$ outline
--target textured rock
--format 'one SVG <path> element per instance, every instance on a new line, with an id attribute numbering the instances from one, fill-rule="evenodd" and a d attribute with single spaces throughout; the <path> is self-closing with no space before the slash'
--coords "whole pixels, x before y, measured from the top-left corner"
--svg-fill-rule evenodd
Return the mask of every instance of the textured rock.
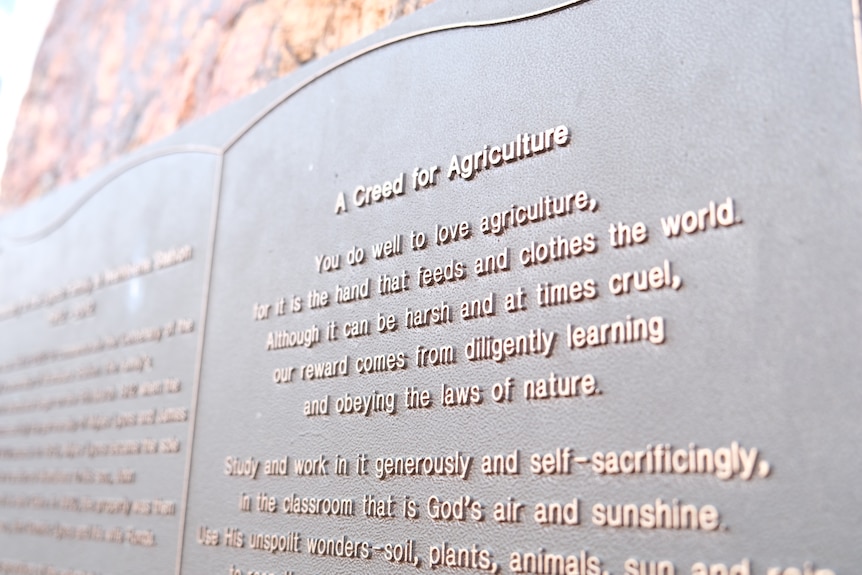
<path id="1" fill-rule="evenodd" d="M 308 62 L 360 38 L 434 0 L 60 0 L 38 55 L 31 85 L 23 103 L 9 149 L 8 163 L 3 177 L 0 210 L 24 203 L 83 175 L 138 146 L 163 137 L 187 121 L 209 113 Z"/>

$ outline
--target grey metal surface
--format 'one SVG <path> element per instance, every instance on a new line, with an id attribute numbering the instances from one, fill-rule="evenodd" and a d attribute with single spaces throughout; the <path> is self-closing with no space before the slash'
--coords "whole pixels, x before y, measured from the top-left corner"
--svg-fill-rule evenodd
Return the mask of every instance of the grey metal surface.
<path id="1" fill-rule="evenodd" d="M 4 528 L 0 538 L 2 572 L 21 572 L 20 564 L 105 573 L 167 572 L 174 568 L 180 511 L 164 516 L 103 508 L 102 512 L 68 510 L 68 505 L 82 506 L 85 499 L 114 503 L 172 501 L 181 511 L 186 463 L 188 424 L 183 422 L 156 424 L 136 423 L 140 412 L 192 407 L 205 265 L 209 248 L 209 222 L 216 158 L 200 154 L 182 154 L 162 158 L 124 172 L 97 193 L 52 234 L 32 243 L 7 245 L 1 255 L 3 307 L 49 293 L 59 294 L 56 303 L 27 308 L 0 321 L 0 347 L 3 351 L 0 397 L 2 450 L 60 446 L 62 453 L 0 459 L 0 492 L 4 498 L 43 498 L 50 506 L 36 509 L 4 502 L 0 515 Z M 148 439 L 180 441 L 180 453 L 92 455 L 91 447 Z M 67 210 L 62 192 L 7 223 L 29 232 Z M 119 543 L 76 539 L 63 529 L 96 526 L 106 533 L 119 526 L 125 539 Z M 105 345 L 89 352 L 8 367 L 9 362 L 45 351 L 67 351 L 83 344 Z M 125 535 L 130 528 L 155 535 L 155 546 L 131 545 Z M 177 320 L 191 321 L 191 331 L 184 334 L 167 329 Z M 134 333 L 158 328 L 159 338 L 136 342 Z M 186 259 L 168 267 L 159 255 L 172 251 Z M 86 477 L 95 472 L 106 472 L 112 484 L 93 483 Z M 82 479 L 58 480 L 56 473 L 39 479 L 39 472 L 69 472 Z M 26 428 L 46 424 L 70 424 L 68 431 Z M 130 393 L 131 385 L 149 384 L 155 394 Z M 134 482 L 118 484 L 122 469 L 134 470 Z M 178 390 L 168 394 L 164 380 L 178 381 Z M 43 535 L 24 535 L 19 529 L 49 530 Z M 131 277 L 117 275 L 129 266 L 137 266 Z M 82 293 L 60 291 L 71 285 L 82 286 Z M 76 320 L 75 312 L 92 309 Z M 65 322 L 57 315 L 68 312 Z"/>
<path id="2" fill-rule="evenodd" d="M 853 573 L 860 558 L 859 410 L 860 274 L 855 236 L 862 217 L 862 114 L 851 2 L 650 3 L 594 0 L 522 17 L 555 6 L 547 2 L 440 2 L 175 135 L 137 157 L 175 146 L 208 145 L 211 153 L 174 155 L 143 163 L 98 192 L 54 232 L 28 247 L 3 242 L 1 304 L 51 284 L 44 270 L 60 268 L 58 278 L 181 242 L 196 246 L 192 262 L 144 279 L 143 307 L 129 316 L 96 315 L 91 333 L 111 333 L 177 313 L 196 317 L 200 328 L 179 347 L 156 347 L 181 378 L 194 424 L 164 424 L 191 434 L 179 457 L 154 457 L 134 465 L 158 481 L 133 487 L 184 501 L 174 518 L 129 518 L 128 523 L 159 527 L 153 550 L 0 533 L 0 557 L 102 572 L 168 571 L 176 558 L 180 572 L 398 573 L 416 566 L 388 562 L 384 546 L 411 541 L 419 571 L 480 571 L 473 558 L 484 549 L 499 572 L 512 573 L 526 554 L 555 554 L 607 574 L 639 573 L 629 562 L 670 561 L 675 573 L 724 572 L 716 565 L 748 565 L 751 573 Z M 602 474 L 570 457 L 559 475 L 534 474 L 530 457 L 561 453 L 591 459 L 594 453 L 646 451 L 662 445 L 730 454 L 729 478 L 719 472 Z M 715 507 L 718 529 L 602 526 L 596 505 L 656 503 Z M 571 137 L 548 151 L 482 170 L 469 178 L 446 178 L 450 160 L 562 125 Z M 482 217 L 584 190 L 596 207 L 486 235 L 479 230 Z M 469 471 L 458 476 L 377 477 L 376 459 L 455 455 L 473 458 Z M 576 328 L 627 320 L 655 318 L 653 340 L 578 347 Z M 505 338 L 540 332 L 554 341 L 503 361 L 467 359 L 468 343 L 484 337 Z M 551 374 L 594 376 L 600 394 L 527 401 L 524 384 Z M 0 323 L 4 362 L 22 352 L 49 346 L 42 315 Z M 525 267 L 519 256 L 531 244 L 593 233 L 595 253 Z M 595 299 L 542 307 L 537 301 L 537 284 L 583 282 L 595 280 Z M 284 499 L 293 496 L 353 500 L 353 517 L 284 513 Z M 432 496 L 452 502 L 466 496 L 482 504 L 482 519 L 434 520 L 427 505 Z M 395 413 L 338 414 L 335 401 L 346 396 L 396 395 Z M 4 237 L 33 233 L 58 209 L 48 202 L 2 222 Z M 368 543 L 370 558 L 323 557 L 308 548 L 313 537 Z M 579 501 L 578 525 L 539 525 L 533 517 L 536 504 L 569 502 Z M 309 309 L 309 293 L 367 282 L 368 298 Z M 361 208 L 354 204 L 354 190 L 403 175 L 404 193 Z M 453 310 L 449 324 L 407 329 L 404 309 L 427 309 L 443 302 Z M 267 335 L 312 328 L 320 330 L 314 346 L 267 350 Z M 421 270 L 454 263 L 464 262 L 466 279 L 421 288 Z M 648 291 L 613 295 L 624 273 L 657 268 L 660 276 Z M 609 226 L 644 222 L 648 239 L 630 247 L 611 247 Z M 518 475 L 483 474 L 480 458 L 518 451 Z M 401 352 L 407 367 L 362 375 L 356 360 Z M 4 508 L 4 517 L 111 523 L 86 515 Z M 348 375 L 303 380 L 301 366 L 347 358 Z M 481 388 L 479 405 L 443 406 L 443 386 Z M 369 335 L 327 341 L 327 324 L 367 320 Z M 455 363 L 419 368 L 420 348 L 453 347 Z M 474 263 L 509 249 L 509 271 L 477 276 Z M 483 300 L 495 294 L 495 316 L 461 319 L 461 303 Z M 395 518 L 366 517 L 363 497 L 394 500 Z M 676 214 L 706 228 L 668 238 L 661 222 Z M 433 230 L 467 221 L 472 235 L 437 246 Z M 432 565 L 443 545 L 469 550 L 466 566 Z M 524 505 L 517 523 L 495 521 L 494 504 L 512 499 Z M 293 462 L 324 456 L 327 476 L 299 477 Z M 262 463 L 254 478 L 226 474 L 227 457 Z M 286 549 L 275 553 L 252 548 L 254 534 L 283 535 Z M 436 185 L 413 189 L 414 168 L 441 167 Z M 407 387 L 431 391 L 431 408 L 406 409 Z M 403 253 L 375 260 L 372 247 L 398 235 Z M 408 289 L 382 295 L 379 276 L 401 277 L 408 272 Z M 266 476 L 262 462 L 288 457 L 287 476 Z M 506 312 L 505 297 L 521 288 L 527 294 L 523 311 Z M 316 257 L 339 254 L 340 270 L 320 272 Z M 328 414 L 308 417 L 304 404 L 327 397 Z M 50 344 L 78 342 L 89 332 L 68 330 Z M 256 508 L 260 493 L 277 498 L 275 513 Z M 379 316 L 397 316 L 398 329 L 379 333 Z M 413 251 L 410 238 L 417 231 L 428 235 L 428 248 Z M 290 383 L 274 383 L 274 369 L 294 367 Z M 418 518 L 404 518 L 404 498 L 417 502 Z M 362 247 L 366 261 L 350 266 L 346 254 Z M 242 531 L 242 547 L 228 546 L 228 529 Z M 348 475 L 334 475 L 337 455 L 349 461 Z M 7 493 L 34 493 L 38 487 L 1 485 Z M 492 398 L 510 380 L 512 401 Z M 369 474 L 358 474 L 357 455 L 369 457 Z M 3 447 L 46 441 L 0 438 Z M 271 306 L 267 319 L 254 320 L 260 304 Z M 302 297 L 302 312 L 289 311 L 293 296 Z M 750 470 L 736 454 L 753 457 Z M 699 517 L 711 528 L 710 508 Z M 347 211 L 335 213 L 342 193 Z"/>

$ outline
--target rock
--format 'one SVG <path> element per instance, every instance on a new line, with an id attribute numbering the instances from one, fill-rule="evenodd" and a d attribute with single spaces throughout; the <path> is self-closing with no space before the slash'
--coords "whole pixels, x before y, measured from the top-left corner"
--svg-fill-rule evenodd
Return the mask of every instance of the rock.
<path id="1" fill-rule="evenodd" d="M 10 144 L 8 161 L 0 187 L 0 211 L 19 205 L 80 177 L 130 150 L 168 135 L 185 122 L 210 113 L 306 63 L 354 41 L 434 0 L 59 0 L 39 52 L 29 90 L 24 99 Z"/>

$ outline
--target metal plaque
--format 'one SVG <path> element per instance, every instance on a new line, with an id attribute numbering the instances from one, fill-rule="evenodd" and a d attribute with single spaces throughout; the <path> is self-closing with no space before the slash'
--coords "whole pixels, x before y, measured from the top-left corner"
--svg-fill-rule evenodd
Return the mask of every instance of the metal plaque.
<path id="1" fill-rule="evenodd" d="M 857 572 L 862 538 L 860 338 L 862 273 L 857 237 L 862 221 L 862 120 L 859 3 L 544 1 L 439 2 L 0 222 L 0 574 L 219 573 L 227 574 L 470 573 L 569 575 L 831 575 Z"/>

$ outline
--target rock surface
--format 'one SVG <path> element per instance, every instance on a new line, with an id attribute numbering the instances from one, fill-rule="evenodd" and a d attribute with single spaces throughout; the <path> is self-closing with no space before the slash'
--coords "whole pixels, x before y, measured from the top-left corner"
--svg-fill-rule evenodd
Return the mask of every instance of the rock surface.
<path id="1" fill-rule="evenodd" d="M 23 102 L 9 148 L 9 158 L 3 177 L 0 211 L 17 206 L 73 180 L 139 146 L 165 136 L 185 122 L 207 114 L 314 59 L 354 41 L 434 0 L 134 0 L 60 0 L 39 52 L 31 84 Z"/>

